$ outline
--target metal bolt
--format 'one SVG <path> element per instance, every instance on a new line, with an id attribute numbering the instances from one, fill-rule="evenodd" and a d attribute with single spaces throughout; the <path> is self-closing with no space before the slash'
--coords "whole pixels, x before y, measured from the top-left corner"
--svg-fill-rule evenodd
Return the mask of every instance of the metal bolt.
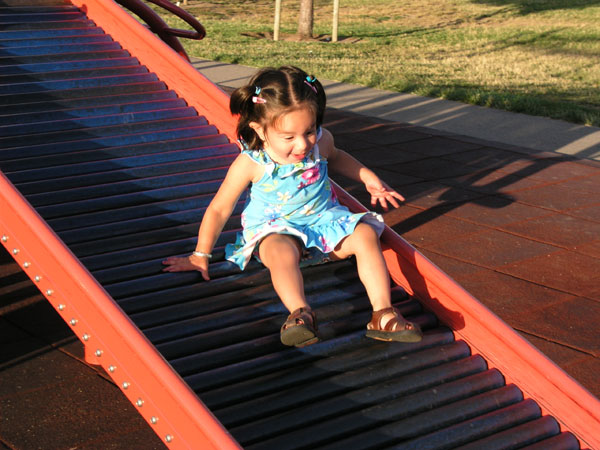
<path id="1" fill-rule="evenodd" d="M 88 341 L 90 337 L 90 334 L 89 336 L 86 332 L 85 334 L 83 334 L 82 338 L 84 341 Z"/>
<path id="2" fill-rule="evenodd" d="M 49 296 L 53 295 L 54 291 L 51 289 L 47 289 L 46 291 L 46 295 Z"/>
<path id="3" fill-rule="evenodd" d="M 166 435 L 165 439 L 168 443 L 172 442 L 173 438 L 173 436 L 169 434 L 170 435 Z"/>
<path id="4" fill-rule="evenodd" d="M 70 320 L 70 324 L 73 326 L 75 326 L 77 323 L 78 322 L 77 319 L 73 318 Z"/>
<path id="5" fill-rule="evenodd" d="M 156 424 L 158 421 L 158 417 L 154 416 L 152 416 L 150 420 L 152 424 Z"/>
<path id="6" fill-rule="evenodd" d="M 63 311 L 66 307 L 67 306 L 63 304 L 59 304 L 58 306 L 58 310 L 61 311 Z"/>
<path id="7" fill-rule="evenodd" d="M 128 389 L 130 387 L 130 383 L 127 382 L 123 382 L 122 384 L 122 388 L 124 389 Z"/>
<path id="8" fill-rule="evenodd" d="M 34 281 L 39 282 L 42 278 L 41 276 L 37 275 L 34 277 Z"/>
<path id="9" fill-rule="evenodd" d="M 108 368 L 109 372 L 113 373 L 116 369 L 116 366 L 112 365 L 111 364 Z"/>
<path id="10" fill-rule="evenodd" d="M 144 403 L 144 401 L 140 398 L 138 398 L 136 402 L 136 404 L 138 407 L 142 407 Z"/>
<path id="11" fill-rule="evenodd" d="M 95 352 L 95 356 L 99 357 L 102 356 L 103 351 L 99 349 L 98 348 Z"/>
<path id="12" fill-rule="evenodd" d="M 24 262 L 23 267 L 25 268 L 29 268 L 31 264 L 29 263 L 31 262 L 26 262 L 28 261 Z"/>
<path id="13" fill-rule="evenodd" d="M 18 254 L 20 250 L 16 248 L 15 249 L 14 248 L 12 252 L 15 256 L 16 255 Z"/>
<path id="14" fill-rule="evenodd" d="M 7 242 L 9 238 L 7 235 L 3 235 L 1 239 L 2 241 L 3 242 Z"/>

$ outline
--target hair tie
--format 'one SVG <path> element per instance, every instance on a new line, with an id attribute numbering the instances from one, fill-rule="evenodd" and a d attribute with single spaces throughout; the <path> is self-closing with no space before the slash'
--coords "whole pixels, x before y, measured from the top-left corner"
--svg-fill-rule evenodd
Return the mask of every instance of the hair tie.
<path id="1" fill-rule="evenodd" d="M 314 76 L 307 76 L 304 82 L 306 84 L 313 90 L 316 95 L 317 93 L 317 89 L 314 85 L 313 83 L 317 80 L 316 79 Z"/>
<path id="2" fill-rule="evenodd" d="M 258 86 L 256 86 L 255 89 L 255 96 L 252 97 L 252 102 L 256 104 L 264 104 L 268 102 L 263 98 L 259 97 L 258 97 L 261 92 L 262 88 Z"/>
<path id="3" fill-rule="evenodd" d="M 247 143 L 244 139 L 240 137 L 237 141 L 239 145 L 242 150 L 248 150 L 250 149 L 248 144 Z"/>

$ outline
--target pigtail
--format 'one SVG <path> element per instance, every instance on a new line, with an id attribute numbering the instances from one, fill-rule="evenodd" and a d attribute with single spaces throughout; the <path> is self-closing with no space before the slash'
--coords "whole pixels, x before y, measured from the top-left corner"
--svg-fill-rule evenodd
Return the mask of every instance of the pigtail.
<path id="1" fill-rule="evenodd" d="M 316 97 L 317 109 L 316 114 L 317 122 L 317 126 L 320 127 L 323 123 L 326 106 L 326 96 L 325 91 L 322 85 L 319 80 L 312 75 L 307 75 L 305 79 L 305 84 L 309 86 L 314 93 Z"/>
<path id="2" fill-rule="evenodd" d="M 253 97 L 256 97 L 256 88 L 251 85 L 247 85 L 237 89 L 231 94 L 230 101 L 230 112 L 235 115 L 239 115 L 236 132 L 244 148 L 257 149 L 262 147 L 262 142 L 254 130 L 250 125 L 251 122 L 260 122 L 265 113 L 264 111 L 260 111 L 262 103 L 253 100 Z"/>

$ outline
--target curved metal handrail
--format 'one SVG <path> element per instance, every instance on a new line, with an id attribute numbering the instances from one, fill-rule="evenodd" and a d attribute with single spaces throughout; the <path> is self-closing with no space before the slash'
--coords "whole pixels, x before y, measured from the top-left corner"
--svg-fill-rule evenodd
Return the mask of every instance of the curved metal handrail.
<path id="1" fill-rule="evenodd" d="M 137 15 L 147 24 L 150 29 L 179 54 L 189 61 L 189 57 L 177 37 L 179 37 L 197 40 L 203 39 L 206 34 L 206 30 L 198 20 L 186 11 L 166 0 L 146 0 L 172 13 L 183 20 L 193 28 L 193 30 L 185 30 L 170 28 L 164 20 L 151 8 L 140 0 L 116 0 L 117 2 Z"/>

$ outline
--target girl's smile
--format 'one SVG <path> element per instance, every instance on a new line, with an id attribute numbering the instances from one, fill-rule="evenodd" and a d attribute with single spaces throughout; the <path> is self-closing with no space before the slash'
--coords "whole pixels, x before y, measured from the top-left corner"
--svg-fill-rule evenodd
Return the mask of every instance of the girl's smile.
<path id="1" fill-rule="evenodd" d="M 298 161 L 300 161 L 304 159 L 306 155 L 306 153 L 302 153 L 298 154 L 293 154 L 290 156 Z"/>
<path id="2" fill-rule="evenodd" d="M 315 113 L 309 108 L 301 108 L 282 115 L 273 127 L 266 128 L 255 122 L 251 123 L 251 125 L 259 135 L 264 144 L 264 149 L 273 161 L 280 164 L 284 164 L 295 163 L 303 160 L 312 149 L 316 143 L 317 139 Z"/>

